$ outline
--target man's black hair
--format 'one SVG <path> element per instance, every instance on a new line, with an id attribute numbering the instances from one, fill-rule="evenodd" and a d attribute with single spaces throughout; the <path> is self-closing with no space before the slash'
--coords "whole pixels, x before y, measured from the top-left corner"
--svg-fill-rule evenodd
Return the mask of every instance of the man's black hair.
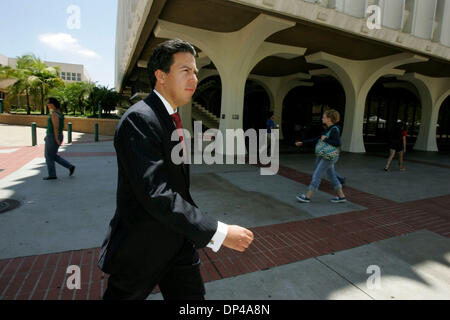
<path id="1" fill-rule="evenodd" d="M 195 58 L 197 55 L 196 50 L 189 42 L 179 39 L 173 39 L 163 42 L 156 46 L 148 63 L 148 70 L 150 78 L 150 83 L 152 88 L 154 88 L 156 83 L 155 71 L 159 69 L 166 73 L 169 73 L 170 68 L 174 61 L 173 57 L 174 53 L 183 52 L 191 53 Z"/>

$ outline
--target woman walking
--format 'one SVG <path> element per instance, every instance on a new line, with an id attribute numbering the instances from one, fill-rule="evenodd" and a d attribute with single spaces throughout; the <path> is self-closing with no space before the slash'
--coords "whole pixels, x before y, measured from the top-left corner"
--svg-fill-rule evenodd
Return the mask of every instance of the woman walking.
<path id="1" fill-rule="evenodd" d="M 296 142 L 295 146 L 300 147 L 305 144 L 316 143 L 316 164 L 311 183 L 310 183 L 308 192 L 306 194 L 302 194 L 296 197 L 298 201 L 305 203 L 309 203 L 313 195 L 319 188 L 322 177 L 326 172 L 329 182 L 330 181 L 338 195 L 330 201 L 334 203 L 341 203 L 346 202 L 346 197 L 342 190 L 342 185 L 337 177 L 334 167 L 339 158 L 339 148 L 341 144 L 340 132 L 339 128 L 336 124 L 340 121 L 340 115 L 338 111 L 334 110 L 330 110 L 325 112 L 322 118 L 322 122 L 326 127 L 325 131 L 320 136 L 310 140 L 306 140 L 302 142 Z"/>
<path id="2" fill-rule="evenodd" d="M 59 101 L 55 98 L 49 98 L 47 101 L 47 106 L 51 113 L 48 119 L 47 124 L 47 131 L 45 139 L 45 156 L 48 172 L 48 177 L 43 178 L 43 180 L 52 180 L 57 179 L 56 172 L 55 161 L 69 170 L 69 177 L 74 173 L 75 168 L 76 167 L 69 162 L 58 155 L 57 154 L 59 147 L 62 143 L 63 139 L 64 117 L 60 110 L 60 105 Z"/>
<path id="3" fill-rule="evenodd" d="M 403 162 L 403 156 L 406 152 L 406 139 L 407 133 L 404 129 L 404 125 L 402 122 L 398 122 L 390 136 L 389 141 L 390 156 L 389 157 L 386 165 L 384 170 L 389 172 L 391 163 L 394 158 L 396 153 L 400 154 L 398 160 L 399 162 L 399 167 L 401 171 L 405 171 L 406 169 Z"/>

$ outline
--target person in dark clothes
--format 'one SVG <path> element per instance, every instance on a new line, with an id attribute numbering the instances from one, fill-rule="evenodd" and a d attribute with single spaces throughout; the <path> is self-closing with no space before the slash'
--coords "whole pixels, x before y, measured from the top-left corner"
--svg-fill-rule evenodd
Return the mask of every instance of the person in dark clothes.
<path id="1" fill-rule="evenodd" d="M 406 152 L 406 140 L 407 132 L 405 131 L 403 122 L 398 122 L 393 130 L 390 135 L 389 140 L 389 144 L 390 154 L 386 165 L 384 169 L 386 171 L 390 170 L 391 163 L 397 152 L 398 154 L 399 167 L 401 171 L 405 171 L 406 169 L 403 161 L 403 157 Z"/>
<path id="2" fill-rule="evenodd" d="M 176 108 L 188 104 L 197 87 L 196 51 L 190 43 L 175 38 L 159 44 L 154 50 L 148 64 L 151 84 L 153 91 L 147 98 L 130 107 L 122 117 L 116 129 L 114 144 L 116 150 L 118 167 L 117 207 L 101 250 L 98 263 L 99 268 L 109 275 L 107 289 L 103 296 L 103 300 L 145 300 L 157 284 L 165 300 L 203 300 L 205 292 L 204 284 L 200 271 L 200 261 L 197 249 L 208 247 L 216 252 L 223 246 L 242 252 L 246 250 L 253 240 L 253 233 L 245 228 L 233 225 L 227 225 L 200 211 L 191 196 L 189 189 L 190 184 L 189 165 L 185 163 L 175 163 L 171 155 L 173 148 L 184 144 L 184 139 L 181 120 Z M 179 141 L 175 142 L 171 137 L 178 132 Z"/>
<path id="3" fill-rule="evenodd" d="M 342 203 L 347 201 L 342 189 L 342 185 L 338 179 L 334 167 L 335 163 L 339 160 L 338 156 L 333 160 L 328 160 L 322 157 L 316 157 L 316 164 L 312 179 L 307 193 L 296 196 L 297 200 L 303 203 L 309 203 L 313 195 L 319 188 L 321 182 L 322 176 L 326 173 L 336 192 L 337 192 L 337 196 L 330 201 L 334 203 Z M 295 146 L 300 147 L 306 144 L 315 144 L 320 140 L 338 149 L 341 145 L 340 131 L 338 126 L 336 125 L 340 119 L 340 115 L 338 111 L 334 110 L 329 110 L 324 113 L 321 123 L 325 124 L 327 129 L 322 134 L 322 135 L 310 140 L 306 140 L 302 142 L 296 142 Z"/>

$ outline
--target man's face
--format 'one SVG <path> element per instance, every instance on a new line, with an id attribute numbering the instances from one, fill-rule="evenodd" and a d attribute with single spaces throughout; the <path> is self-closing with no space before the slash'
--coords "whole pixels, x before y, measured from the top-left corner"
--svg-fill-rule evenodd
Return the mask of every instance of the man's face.
<path id="1" fill-rule="evenodd" d="M 164 98 L 174 107 L 182 106 L 188 103 L 191 99 L 196 89 L 198 81 L 197 75 L 198 71 L 196 65 L 195 57 L 190 53 L 180 52 L 173 55 L 174 61 L 168 74 L 162 72 L 162 79 L 161 85 L 163 86 L 165 93 Z"/>

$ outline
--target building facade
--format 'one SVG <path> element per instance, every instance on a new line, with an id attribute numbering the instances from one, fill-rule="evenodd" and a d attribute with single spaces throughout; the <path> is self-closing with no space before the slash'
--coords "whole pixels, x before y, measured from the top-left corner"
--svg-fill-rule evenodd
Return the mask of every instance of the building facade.
<path id="1" fill-rule="evenodd" d="M 131 96 L 143 96 L 151 91 L 146 67 L 153 48 L 165 39 L 180 38 L 191 42 L 199 52 L 197 67 L 200 71 L 198 88 L 192 103 L 180 109 L 185 126 L 192 131 L 192 119 L 202 120 L 208 128 L 217 128 L 224 133 L 226 129 L 263 128 L 268 111 L 274 112 L 276 123 L 280 124 L 281 138 L 288 141 L 311 136 L 319 128 L 321 112 L 330 108 L 338 109 L 343 116 L 342 126 L 343 151 L 361 153 L 366 151 L 366 144 L 384 141 L 396 122 L 403 121 L 407 126 L 408 140 L 416 150 L 439 151 L 438 145 L 449 144 L 450 125 L 450 0 L 152 0 L 118 0 L 116 44 L 116 89 Z M 245 155 L 246 149 L 242 139 L 236 139 L 234 152 Z"/>

